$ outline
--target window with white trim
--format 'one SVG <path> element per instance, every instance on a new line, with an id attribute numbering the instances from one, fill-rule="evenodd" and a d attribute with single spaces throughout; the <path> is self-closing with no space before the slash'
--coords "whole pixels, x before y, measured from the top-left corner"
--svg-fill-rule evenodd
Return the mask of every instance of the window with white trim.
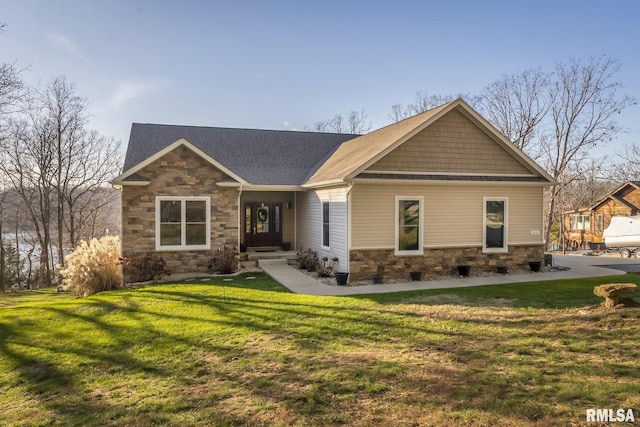
<path id="1" fill-rule="evenodd" d="M 590 215 L 570 215 L 570 230 L 590 230 Z"/>
<path id="2" fill-rule="evenodd" d="M 423 254 L 423 197 L 400 196 L 396 196 L 395 215 L 395 255 L 419 255 Z"/>
<path id="3" fill-rule="evenodd" d="M 322 246 L 329 249 L 330 243 L 330 201 L 323 201 L 322 204 Z"/>
<path id="4" fill-rule="evenodd" d="M 483 252 L 508 252 L 508 198 L 496 198 L 484 197 L 483 202 Z"/>
<path id="5" fill-rule="evenodd" d="M 210 197 L 188 197 L 156 196 L 156 250 L 210 250 Z"/>

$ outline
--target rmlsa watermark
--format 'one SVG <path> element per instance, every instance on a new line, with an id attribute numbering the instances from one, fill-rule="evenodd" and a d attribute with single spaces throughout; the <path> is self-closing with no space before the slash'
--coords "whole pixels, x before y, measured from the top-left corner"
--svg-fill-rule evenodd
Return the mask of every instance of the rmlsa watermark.
<path id="1" fill-rule="evenodd" d="M 586 422 L 635 422 L 635 418 L 634 413 L 632 409 L 586 409 Z"/>

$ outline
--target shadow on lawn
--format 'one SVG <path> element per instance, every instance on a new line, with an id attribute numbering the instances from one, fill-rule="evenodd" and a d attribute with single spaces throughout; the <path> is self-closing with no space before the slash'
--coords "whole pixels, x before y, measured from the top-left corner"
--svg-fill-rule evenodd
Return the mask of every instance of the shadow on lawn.
<path id="1" fill-rule="evenodd" d="M 196 410 L 215 410 L 228 425 L 258 425 L 261 413 L 226 413 L 227 406 L 260 407 L 265 411 L 294 414 L 290 424 L 337 424 L 332 416 L 342 415 L 342 424 L 357 424 L 377 411 L 379 419 L 370 418 L 372 424 L 389 424 L 396 415 L 418 424 L 439 424 L 425 417 L 425 403 L 444 413 L 443 422 L 456 410 L 463 414 L 472 409 L 488 418 L 477 423 L 508 419 L 514 424 L 561 415 L 568 418 L 571 412 L 549 396 L 557 396 L 560 383 L 574 381 L 567 388 L 581 389 L 571 407 L 612 404 L 614 397 L 632 393 L 612 383 L 603 392 L 595 391 L 589 379 L 596 372 L 610 373 L 609 378 L 640 377 L 638 365 L 619 356 L 635 347 L 634 342 L 620 341 L 621 348 L 609 349 L 607 342 L 616 342 L 615 318 L 595 319 L 575 326 L 576 318 L 557 316 L 550 309 L 546 317 L 521 309 L 509 317 L 492 305 L 481 306 L 472 318 L 465 311 L 418 301 L 420 297 L 432 295 L 434 291 L 357 297 L 311 297 L 287 293 L 257 275 L 249 281 L 152 285 L 100 294 L 74 304 L 42 306 L 43 311 L 76 327 L 54 329 L 37 343 L 27 329 L 0 322 L 0 354 L 13 361 L 21 383 L 40 404 L 56 414 L 56 423 L 78 425 L 94 414 L 93 425 L 118 423 L 133 425 L 176 424 L 163 413 L 166 407 L 145 411 L 139 407 L 145 402 L 114 400 L 96 394 L 95 383 L 81 375 L 127 380 L 126 393 L 146 392 L 144 382 L 161 383 L 175 406 L 195 405 Z M 84 366 L 55 365 L 56 357 L 65 360 L 70 354 Z M 598 356 L 607 350 L 611 359 L 604 364 Z M 365 403 L 375 401 L 378 406 L 369 409 Z M 565 372 L 579 373 L 567 380 Z M 485 293 L 468 298 L 488 298 Z M 230 405 L 217 404 L 233 398 Z M 91 339 L 101 337 L 100 345 Z"/>
<path id="2" fill-rule="evenodd" d="M 415 419 L 424 416 L 415 400 L 444 408 L 446 412 L 477 410 L 493 419 L 523 425 L 540 420 L 562 419 L 562 425 L 583 415 L 581 408 L 611 402 L 616 396 L 635 393 L 637 386 L 609 385 L 607 389 L 593 389 L 590 378 L 602 371 L 621 381 L 640 375 L 638 365 L 620 357 L 633 345 L 620 339 L 622 334 L 611 327 L 617 317 L 580 320 L 574 316 L 557 316 L 550 310 L 542 317 L 536 312 L 520 311 L 509 317 L 491 307 L 480 307 L 474 318 L 450 308 L 402 306 L 389 307 L 372 304 L 349 305 L 347 298 L 321 298 L 292 295 L 271 298 L 267 292 L 244 292 L 224 296 L 219 286 L 208 294 L 199 294 L 186 289 L 157 287 L 139 290 L 154 300 L 167 299 L 201 307 L 195 313 L 216 313 L 227 327 L 251 331 L 239 336 L 237 343 L 219 347 L 215 351 L 223 360 L 216 374 L 237 385 L 240 399 L 259 399 L 284 406 L 313 422 L 328 425 L 332 413 L 343 413 L 346 425 L 369 413 L 350 401 L 389 401 L 414 411 Z M 549 395 L 570 394 L 579 389 L 581 394 L 571 400 L 573 411 L 551 399 Z M 203 319 L 202 314 L 173 313 L 168 315 L 178 322 Z M 613 351 L 607 343 L 619 342 L 624 347 Z M 599 355 L 609 352 L 610 360 L 604 365 Z M 568 379 L 566 371 L 578 376 Z"/>
<path id="3" fill-rule="evenodd" d="M 14 369 L 18 374 L 17 386 L 25 387 L 31 399 L 39 400 L 43 406 L 53 410 L 56 414 L 56 422 L 75 424 L 72 420 L 80 414 L 87 413 L 100 413 L 108 410 L 110 405 L 104 401 L 88 400 L 76 401 L 77 397 L 88 392 L 79 385 L 80 379 L 75 377 L 63 369 L 48 357 L 29 356 L 30 339 L 23 331 L 4 323 L 0 323 L 0 353 L 14 364 Z M 27 348 L 23 351 L 15 349 L 16 345 Z"/>
<path id="4" fill-rule="evenodd" d="M 255 289 L 255 290 L 268 291 L 283 293 L 292 293 L 289 289 L 278 283 L 265 273 L 259 272 L 252 272 L 250 273 L 243 273 L 238 275 L 222 276 L 215 276 L 203 278 L 198 278 L 162 283 L 162 285 L 205 285 L 220 286 L 230 288 Z M 144 288 L 148 286 L 144 285 L 138 288 Z M 155 286 L 157 285 L 148 285 Z"/>

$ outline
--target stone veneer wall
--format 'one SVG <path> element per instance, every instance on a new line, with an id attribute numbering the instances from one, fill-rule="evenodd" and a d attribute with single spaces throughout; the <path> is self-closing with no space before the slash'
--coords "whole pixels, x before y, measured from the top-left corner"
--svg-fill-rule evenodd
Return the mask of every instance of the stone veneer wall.
<path id="1" fill-rule="evenodd" d="M 350 274 L 349 280 L 358 280 L 367 279 L 383 270 L 385 279 L 408 278 L 410 271 L 421 271 L 426 279 L 444 275 L 457 274 L 457 265 L 471 265 L 471 272 L 495 272 L 497 266 L 505 266 L 510 270 L 529 269 L 529 261 L 543 261 L 544 255 L 544 245 L 529 245 L 527 246 L 510 246 L 508 253 L 483 253 L 480 247 L 425 249 L 422 256 L 405 256 L 395 257 L 393 249 L 367 250 L 351 250 L 349 270 Z"/>
<path id="2" fill-rule="evenodd" d="M 151 181 L 149 186 L 122 186 L 122 252 L 124 257 L 132 257 L 155 251 L 155 196 L 211 196 L 211 251 L 160 251 L 156 253 L 166 261 L 171 273 L 182 273 L 205 272 L 214 252 L 225 245 L 233 247 L 238 246 L 238 189 L 219 187 L 215 184 L 228 176 L 185 147 L 179 147 L 146 167 L 136 174 L 136 179 Z"/>

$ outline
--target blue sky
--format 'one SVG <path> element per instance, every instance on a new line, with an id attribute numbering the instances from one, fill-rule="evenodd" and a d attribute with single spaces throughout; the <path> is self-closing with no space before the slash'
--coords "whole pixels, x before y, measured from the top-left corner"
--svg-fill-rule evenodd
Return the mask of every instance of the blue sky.
<path id="1" fill-rule="evenodd" d="M 47 83 L 56 76 L 65 75 L 76 87 L 78 94 L 88 97 L 92 128 L 121 140 L 125 147 L 131 122 L 140 122 L 273 129 L 301 129 L 350 110 L 365 110 L 374 129 L 391 123 L 388 116 L 394 103 L 412 103 L 418 90 L 436 94 L 474 94 L 501 76 L 539 67 L 550 71 L 554 63 L 604 54 L 620 60 L 622 68 L 618 75 L 627 94 L 640 98 L 640 2 L 635 0 L 607 1 L 430 1 L 248 1 L 0 0 L 0 21 L 8 25 L 0 36 L 0 62 L 14 62 L 29 69 L 22 74 L 27 81 Z M 634 106 L 619 117 L 629 132 L 615 140 L 607 152 L 612 153 L 628 143 L 640 143 L 640 106 Z"/>

